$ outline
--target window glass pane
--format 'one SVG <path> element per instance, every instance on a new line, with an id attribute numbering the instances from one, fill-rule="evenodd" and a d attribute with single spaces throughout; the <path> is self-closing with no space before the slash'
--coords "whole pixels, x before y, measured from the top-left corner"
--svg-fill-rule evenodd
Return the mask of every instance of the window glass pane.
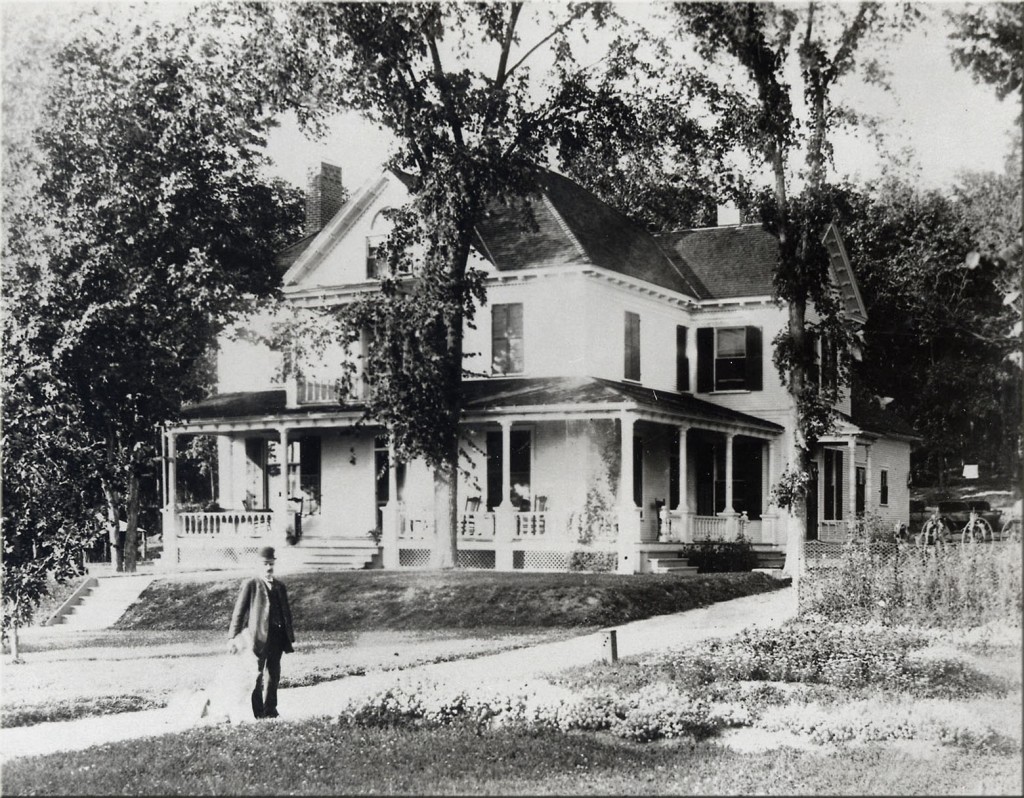
<path id="1" fill-rule="evenodd" d="M 717 341 L 716 356 L 722 358 L 728 358 L 745 357 L 746 351 L 746 333 L 745 328 L 724 328 L 717 331 Z"/>
<path id="2" fill-rule="evenodd" d="M 524 354 L 522 337 L 518 338 L 510 338 L 508 342 L 507 363 L 507 373 L 521 373 L 524 369 Z"/>
<path id="3" fill-rule="evenodd" d="M 744 388 L 746 381 L 746 358 L 718 358 L 716 362 L 716 374 L 715 389 Z"/>

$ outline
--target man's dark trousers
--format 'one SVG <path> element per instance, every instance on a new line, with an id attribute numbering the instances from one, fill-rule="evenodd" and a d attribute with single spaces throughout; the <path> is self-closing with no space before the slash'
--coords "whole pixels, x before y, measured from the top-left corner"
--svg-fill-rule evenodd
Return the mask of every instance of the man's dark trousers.
<path id="1" fill-rule="evenodd" d="M 269 631 L 269 638 L 264 651 L 264 656 L 257 659 L 258 673 L 255 687 L 252 693 L 252 707 L 255 718 L 272 717 L 277 717 L 277 692 L 280 679 L 284 632 L 282 628 L 272 626 Z"/>

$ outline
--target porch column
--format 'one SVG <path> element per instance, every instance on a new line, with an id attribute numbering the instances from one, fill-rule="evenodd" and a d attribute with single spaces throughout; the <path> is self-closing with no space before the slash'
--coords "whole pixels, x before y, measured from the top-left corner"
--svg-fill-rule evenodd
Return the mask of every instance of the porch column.
<path id="1" fill-rule="evenodd" d="M 511 432 L 512 424 L 511 420 L 501 420 L 502 450 L 501 502 L 495 509 L 495 571 L 510 571 L 514 569 L 513 556 L 513 546 L 516 528 L 516 508 L 512 506 L 511 491 Z"/>
<path id="2" fill-rule="evenodd" d="M 869 444 L 865 446 L 866 457 L 865 464 L 865 517 L 870 510 L 872 505 L 872 460 L 871 453 L 873 447 Z"/>
<path id="3" fill-rule="evenodd" d="M 618 573 L 635 573 L 639 571 L 639 560 L 637 548 L 640 538 L 640 520 L 639 511 L 633 499 L 633 483 L 634 479 L 633 460 L 633 436 L 635 419 L 623 411 L 620 415 L 620 465 L 618 553 Z"/>
<path id="4" fill-rule="evenodd" d="M 382 552 L 382 564 L 385 569 L 394 569 L 399 567 L 399 533 L 401 521 L 401 511 L 398 498 L 397 471 L 397 461 L 393 442 L 389 437 L 388 452 L 388 470 L 389 500 L 382 513 L 382 532 L 381 536 Z"/>
<path id="5" fill-rule="evenodd" d="M 164 433 L 164 484 L 165 504 L 162 511 L 162 523 L 163 551 L 161 562 L 164 567 L 172 569 L 177 567 L 179 560 L 179 524 L 176 507 L 177 502 L 176 491 L 176 434 L 169 431 Z"/>
<path id="6" fill-rule="evenodd" d="M 679 530 L 674 530 L 673 538 L 686 542 L 692 542 L 692 534 L 688 501 L 688 459 L 687 434 L 690 426 L 681 423 L 678 427 L 679 437 L 678 449 L 679 467 L 679 477 L 678 492 L 679 500 L 677 510 L 680 526 Z"/>
<path id="7" fill-rule="evenodd" d="M 856 520 L 856 464 L 855 460 L 857 444 L 855 437 L 851 437 L 847 444 L 848 448 L 848 455 L 849 463 L 847 476 L 848 480 L 848 529 L 852 527 Z"/>
<path id="8" fill-rule="evenodd" d="M 776 536 L 776 523 L 778 515 L 774 506 L 766 502 L 772 488 L 775 470 L 776 444 L 773 439 L 764 440 L 764 446 L 766 469 L 766 487 L 762 493 L 764 500 L 761 525 L 762 534 L 761 543 L 778 543 Z"/>
<path id="9" fill-rule="evenodd" d="M 288 493 L 288 470 L 289 466 L 288 449 L 288 442 L 289 427 L 282 426 L 278 428 L 280 443 L 280 454 L 278 458 L 280 470 L 276 483 L 276 487 L 271 490 L 276 492 L 277 499 L 273 506 L 275 521 L 275 537 L 279 538 L 284 537 L 294 532 L 294 526 L 293 513 Z"/>
<path id="10" fill-rule="evenodd" d="M 734 444 L 735 434 L 725 432 L 725 507 L 721 515 L 727 518 L 725 536 L 727 540 L 737 539 L 740 530 L 739 515 L 735 510 L 733 505 L 734 497 Z"/>

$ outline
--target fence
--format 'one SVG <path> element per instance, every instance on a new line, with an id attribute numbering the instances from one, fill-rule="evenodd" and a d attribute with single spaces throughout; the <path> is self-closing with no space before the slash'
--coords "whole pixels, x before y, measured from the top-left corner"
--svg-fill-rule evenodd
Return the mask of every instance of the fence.
<path id="1" fill-rule="evenodd" d="M 853 540 L 842 544 L 808 540 L 806 547 L 804 573 L 800 581 L 799 603 L 801 615 L 816 614 L 832 620 L 857 622 L 878 621 L 889 624 L 910 623 L 927 626 L 970 627 L 993 621 L 1005 621 L 1019 627 L 1022 613 L 1022 549 L 1017 542 L 970 543 L 953 546 L 924 546 L 899 542 L 874 542 Z"/>

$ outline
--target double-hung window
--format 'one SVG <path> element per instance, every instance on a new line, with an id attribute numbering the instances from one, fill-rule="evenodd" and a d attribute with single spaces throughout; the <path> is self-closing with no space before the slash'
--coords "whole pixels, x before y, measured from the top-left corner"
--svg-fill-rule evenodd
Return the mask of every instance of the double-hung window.
<path id="1" fill-rule="evenodd" d="M 886 507 L 889 503 L 889 471 L 883 468 L 880 472 L 880 483 L 879 487 L 880 489 L 879 504 Z"/>
<path id="2" fill-rule="evenodd" d="M 492 305 L 492 371 L 496 374 L 521 374 L 524 370 L 523 321 L 523 305 L 518 303 Z"/>
<path id="3" fill-rule="evenodd" d="M 697 329 L 697 392 L 730 391 L 758 391 L 763 389 L 762 364 L 762 332 L 760 327 L 748 326 L 738 327 L 706 327 Z"/>

